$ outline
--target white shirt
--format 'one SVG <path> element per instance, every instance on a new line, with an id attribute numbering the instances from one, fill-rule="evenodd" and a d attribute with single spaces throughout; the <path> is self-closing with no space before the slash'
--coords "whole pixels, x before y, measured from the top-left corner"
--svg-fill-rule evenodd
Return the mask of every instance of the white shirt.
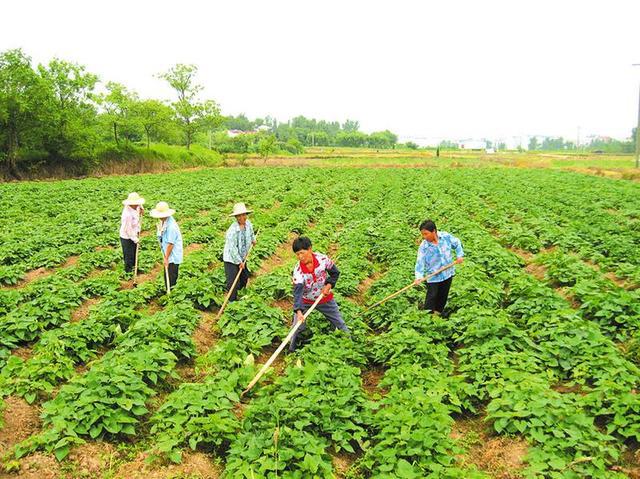
<path id="1" fill-rule="evenodd" d="M 120 237 L 124 239 L 130 239 L 137 243 L 139 241 L 140 227 L 141 229 L 139 207 L 133 208 L 129 206 L 124 206 L 121 218 Z"/>

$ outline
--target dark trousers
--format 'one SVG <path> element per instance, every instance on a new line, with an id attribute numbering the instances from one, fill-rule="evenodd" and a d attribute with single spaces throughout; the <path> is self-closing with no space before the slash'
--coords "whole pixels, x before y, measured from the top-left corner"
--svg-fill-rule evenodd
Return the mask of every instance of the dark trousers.
<path id="1" fill-rule="evenodd" d="M 430 311 L 442 313 L 447 302 L 449 292 L 453 277 L 453 276 L 441 282 L 427 283 L 427 289 L 425 305 L 425 309 Z"/>
<path id="2" fill-rule="evenodd" d="M 239 265 L 228 262 L 224 262 L 224 266 L 226 279 L 226 289 L 229 293 L 237 275 L 239 270 L 240 270 Z M 242 271 L 236 286 L 230 296 L 229 301 L 230 302 L 236 301 L 238 291 L 246 287 L 249 277 L 250 273 L 245 262 L 245 267 Z"/>
<path id="3" fill-rule="evenodd" d="M 316 306 L 316 310 L 323 314 L 332 324 L 335 328 L 349 333 L 349 329 L 342 318 L 339 308 L 335 300 L 333 299 L 325 303 L 321 303 Z M 289 349 L 292 352 L 296 350 L 298 335 L 307 328 L 307 320 L 306 320 L 298 329 L 292 337 Z M 302 307 L 302 313 L 304 314 L 312 305 L 304 303 Z M 292 327 L 297 323 L 297 315 L 294 312 Z"/>
<path id="4" fill-rule="evenodd" d="M 169 282 L 170 290 L 176 285 L 178 277 L 179 269 L 179 264 L 169 263 L 167 268 L 168 272 Z M 166 289 L 167 273 L 165 273 L 163 267 L 163 271 L 165 287 Z"/>
<path id="5" fill-rule="evenodd" d="M 120 238 L 120 240 L 122 247 L 124 259 L 125 271 L 128 273 L 133 271 L 135 265 L 136 243 L 132 240 L 128 239 Z"/>

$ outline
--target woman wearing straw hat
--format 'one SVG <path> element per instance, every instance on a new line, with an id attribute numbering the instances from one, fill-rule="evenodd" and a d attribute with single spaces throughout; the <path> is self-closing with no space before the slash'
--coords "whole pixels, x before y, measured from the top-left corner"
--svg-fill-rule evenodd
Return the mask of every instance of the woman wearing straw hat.
<path id="1" fill-rule="evenodd" d="M 169 207 L 168 203 L 161 200 L 151 212 L 150 215 L 154 218 L 160 219 L 157 228 L 157 235 L 162 249 L 163 255 L 164 267 L 169 272 L 165 274 L 165 287 L 168 275 L 168 290 L 177 284 L 179 266 L 183 260 L 183 242 L 181 233 L 178 225 L 176 221 L 173 217 L 175 211 Z"/>
<path id="2" fill-rule="evenodd" d="M 141 227 L 141 217 L 144 211 L 143 206 L 145 199 L 141 197 L 137 192 L 131 192 L 126 199 L 122 202 L 124 206 L 122 210 L 120 232 L 120 241 L 122 246 L 125 269 L 125 273 L 131 273 L 135 267 L 137 245 L 139 238 Z"/>
<path id="3" fill-rule="evenodd" d="M 237 300 L 237 292 L 246 286 L 249 276 L 249 271 L 246 265 L 245 259 L 251 244 L 256 244 L 255 236 L 252 224 L 248 219 L 248 214 L 253 211 L 247 209 L 244 203 L 236 203 L 233 208 L 233 212 L 228 216 L 235 217 L 236 221 L 229 227 L 226 233 L 223 257 L 225 272 L 227 293 L 231 290 L 235 279 L 240 271 L 240 277 L 236 286 L 229 296 L 229 302 Z"/>

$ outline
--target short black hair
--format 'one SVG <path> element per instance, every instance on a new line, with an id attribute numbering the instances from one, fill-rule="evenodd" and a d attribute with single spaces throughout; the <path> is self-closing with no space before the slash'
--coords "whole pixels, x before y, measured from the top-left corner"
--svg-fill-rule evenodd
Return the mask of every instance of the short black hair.
<path id="1" fill-rule="evenodd" d="M 310 239 L 308 237 L 304 236 L 300 236 L 293 241 L 292 246 L 293 252 L 296 253 L 301 250 L 307 250 L 311 249 L 312 243 Z"/>
<path id="2" fill-rule="evenodd" d="M 433 232 L 437 230 L 437 228 L 435 222 L 429 219 L 427 219 L 421 223 L 419 227 L 420 231 L 426 230 L 430 232 Z"/>

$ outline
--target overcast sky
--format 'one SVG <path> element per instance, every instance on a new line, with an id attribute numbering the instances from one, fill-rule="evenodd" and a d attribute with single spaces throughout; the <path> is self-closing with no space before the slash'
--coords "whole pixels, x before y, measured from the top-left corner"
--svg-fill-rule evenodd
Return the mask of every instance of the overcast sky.
<path id="1" fill-rule="evenodd" d="M 55 56 L 82 64 L 105 81 L 119 81 L 144 97 L 171 98 L 171 90 L 153 76 L 177 63 L 193 63 L 199 67 L 199 82 L 205 86 L 204 96 L 217 100 L 225 114 L 246 113 L 250 118 L 270 115 L 282 121 L 300 114 L 325 120 L 357 119 L 365 132 L 388 129 L 407 137 L 492 138 L 531 134 L 561 135 L 575 140 L 579 125 L 582 137 L 592 133 L 627 138 L 637 121 L 640 68 L 630 64 L 640 62 L 640 0 L 566 1 L 554 0 L 384 1 L 213 1 L 173 0 L 47 1 L 21 0 L 4 2 L 0 30 L 0 50 L 20 47 L 37 62 L 45 62 Z"/>

